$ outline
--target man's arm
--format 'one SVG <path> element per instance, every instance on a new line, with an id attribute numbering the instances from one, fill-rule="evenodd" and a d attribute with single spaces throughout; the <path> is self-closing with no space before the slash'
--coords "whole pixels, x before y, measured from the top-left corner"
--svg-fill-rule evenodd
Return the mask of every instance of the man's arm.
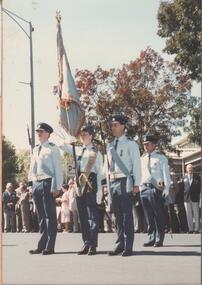
<path id="1" fill-rule="evenodd" d="M 64 143 L 64 144 L 58 146 L 61 150 L 70 154 L 71 155 L 73 155 L 73 150 L 72 145 Z"/>
<path id="2" fill-rule="evenodd" d="M 98 186 L 97 193 L 97 203 L 100 203 L 102 198 L 102 182 L 104 177 L 103 176 L 103 159 L 101 154 L 98 150 L 97 154 L 96 161 L 95 163 L 97 175 L 97 188 Z"/>
<path id="3" fill-rule="evenodd" d="M 63 183 L 63 175 L 62 164 L 60 152 L 58 147 L 56 145 L 53 149 L 52 155 L 53 159 L 54 175 L 55 182 L 54 184 L 56 188 L 57 189 L 52 189 L 56 196 L 59 194 Z"/>
<path id="4" fill-rule="evenodd" d="M 167 195 L 169 194 L 170 185 L 171 183 L 171 179 L 169 170 L 168 161 L 166 157 L 164 155 L 162 158 L 162 166 L 163 178 L 165 186 L 164 190 L 163 191 L 164 194 Z"/>
<path id="5" fill-rule="evenodd" d="M 136 142 L 135 142 L 130 145 L 130 152 L 132 161 L 133 169 L 134 185 L 134 193 L 140 192 L 139 191 L 139 187 L 141 180 L 141 164 L 140 153 L 139 148 Z"/>

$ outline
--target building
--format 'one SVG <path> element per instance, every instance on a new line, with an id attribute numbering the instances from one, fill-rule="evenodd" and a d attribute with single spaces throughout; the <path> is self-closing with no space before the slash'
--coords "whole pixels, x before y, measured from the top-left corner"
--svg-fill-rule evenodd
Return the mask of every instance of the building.
<path id="1" fill-rule="evenodd" d="M 187 137 L 183 138 L 178 141 L 173 145 L 176 150 L 176 152 L 168 152 L 166 153 L 170 163 L 172 170 L 179 179 L 183 176 L 184 176 L 186 165 L 190 164 L 191 163 L 193 165 L 195 174 L 196 173 L 201 174 L 201 147 L 189 141 Z"/>

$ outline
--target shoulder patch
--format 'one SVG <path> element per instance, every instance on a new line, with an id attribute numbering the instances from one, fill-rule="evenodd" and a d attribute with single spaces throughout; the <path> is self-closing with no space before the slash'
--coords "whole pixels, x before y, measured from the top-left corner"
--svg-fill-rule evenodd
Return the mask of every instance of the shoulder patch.
<path id="1" fill-rule="evenodd" d="M 158 151 L 155 152 L 160 155 L 164 155 L 164 153 L 158 150 Z"/>
<path id="2" fill-rule="evenodd" d="M 98 151 L 98 150 L 96 145 L 93 145 L 92 150 L 96 152 Z"/>
<path id="3" fill-rule="evenodd" d="M 134 141 L 132 137 L 126 136 L 127 140 L 132 141 Z"/>

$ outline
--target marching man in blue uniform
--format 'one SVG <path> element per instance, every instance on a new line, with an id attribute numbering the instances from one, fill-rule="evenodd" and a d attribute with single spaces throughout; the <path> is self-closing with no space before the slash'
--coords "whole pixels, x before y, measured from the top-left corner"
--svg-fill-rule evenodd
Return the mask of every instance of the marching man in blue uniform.
<path id="1" fill-rule="evenodd" d="M 54 199 L 59 193 L 61 189 L 63 181 L 61 158 L 59 148 L 48 140 L 53 130 L 51 126 L 45 123 L 39 123 L 36 130 L 38 137 L 40 143 L 33 149 L 33 154 L 31 160 L 29 175 L 29 178 L 28 178 L 32 185 L 32 194 L 36 207 L 40 230 L 41 236 L 36 249 L 30 250 L 30 254 L 41 254 L 46 255 L 53 254 L 54 252 L 57 230 L 56 208 Z"/>
<path id="2" fill-rule="evenodd" d="M 156 151 L 157 139 L 154 135 L 146 135 L 143 142 L 144 146 L 145 153 L 141 159 L 142 175 L 142 179 L 140 187 L 140 195 L 144 211 L 145 216 L 148 226 L 148 232 L 149 240 L 143 246 L 151 246 L 158 247 L 163 246 L 165 225 L 164 214 L 164 203 L 163 199 L 169 198 L 169 191 L 171 180 L 169 171 L 168 162 L 167 158 L 162 154 L 160 152 Z"/>
<path id="3" fill-rule="evenodd" d="M 101 153 L 97 150 L 93 144 L 94 130 L 91 125 L 86 125 L 81 128 L 80 139 L 83 145 L 75 148 L 77 162 L 79 181 L 80 187 L 75 187 L 76 195 L 77 195 L 76 199 L 80 223 L 82 235 L 83 243 L 83 248 L 77 253 L 80 255 L 88 254 L 89 255 L 95 255 L 98 242 L 98 232 L 99 228 L 98 221 L 98 215 L 97 202 L 101 202 L 102 185 L 101 185 L 103 165 L 103 159 Z M 66 143 L 65 143 L 59 147 L 64 151 L 70 154 L 73 154 L 72 146 Z"/>
<path id="4" fill-rule="evenodd" d="M 107 156 L 109 161 L 105 163 L 105 170 L 107 168 L 106 163 L 109 164 L 109 197 L 111 201 L 112 210 L 115 216 L 117 228 L 117 233 L 118 237 L 116 241 L 116 245 L 113 251 L 109 252 L 109 256 L 117 255 L 128 256 L 132 255 L 134 238 L 133 206 L 133 193 L 139 192 L 139 186 L 141 178 L 141 167 L 139 147 L 136 142 L 126 137 L 125 132 L 127 118 L 123 115 L 120 114 L 112 116 L 111 124 L 111 128 L 114 139 L 108 146 Z"/>

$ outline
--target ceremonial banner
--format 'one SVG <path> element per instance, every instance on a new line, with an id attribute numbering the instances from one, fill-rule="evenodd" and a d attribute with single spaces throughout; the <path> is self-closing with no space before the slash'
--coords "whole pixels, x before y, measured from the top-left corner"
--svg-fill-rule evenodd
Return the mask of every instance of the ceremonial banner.
<path id="1" fill-rule="evenodd" d="M 80 97 L 77 90 L 71 71 L 68 60 L 66 52 L 64 47 L 60 22 L 61 22 L 61 16 L 59 12 L 56 13 L 57 25 L 57 48 L 58 64 L 59 80 L 57 90 L 59 97 L 59 108 L 60 124 L 66 132 L 73 136 L 77 137 L 80 131 L 80 129 L 84 122 L 85 116 L 84 111 L 80 102 Z"/>

